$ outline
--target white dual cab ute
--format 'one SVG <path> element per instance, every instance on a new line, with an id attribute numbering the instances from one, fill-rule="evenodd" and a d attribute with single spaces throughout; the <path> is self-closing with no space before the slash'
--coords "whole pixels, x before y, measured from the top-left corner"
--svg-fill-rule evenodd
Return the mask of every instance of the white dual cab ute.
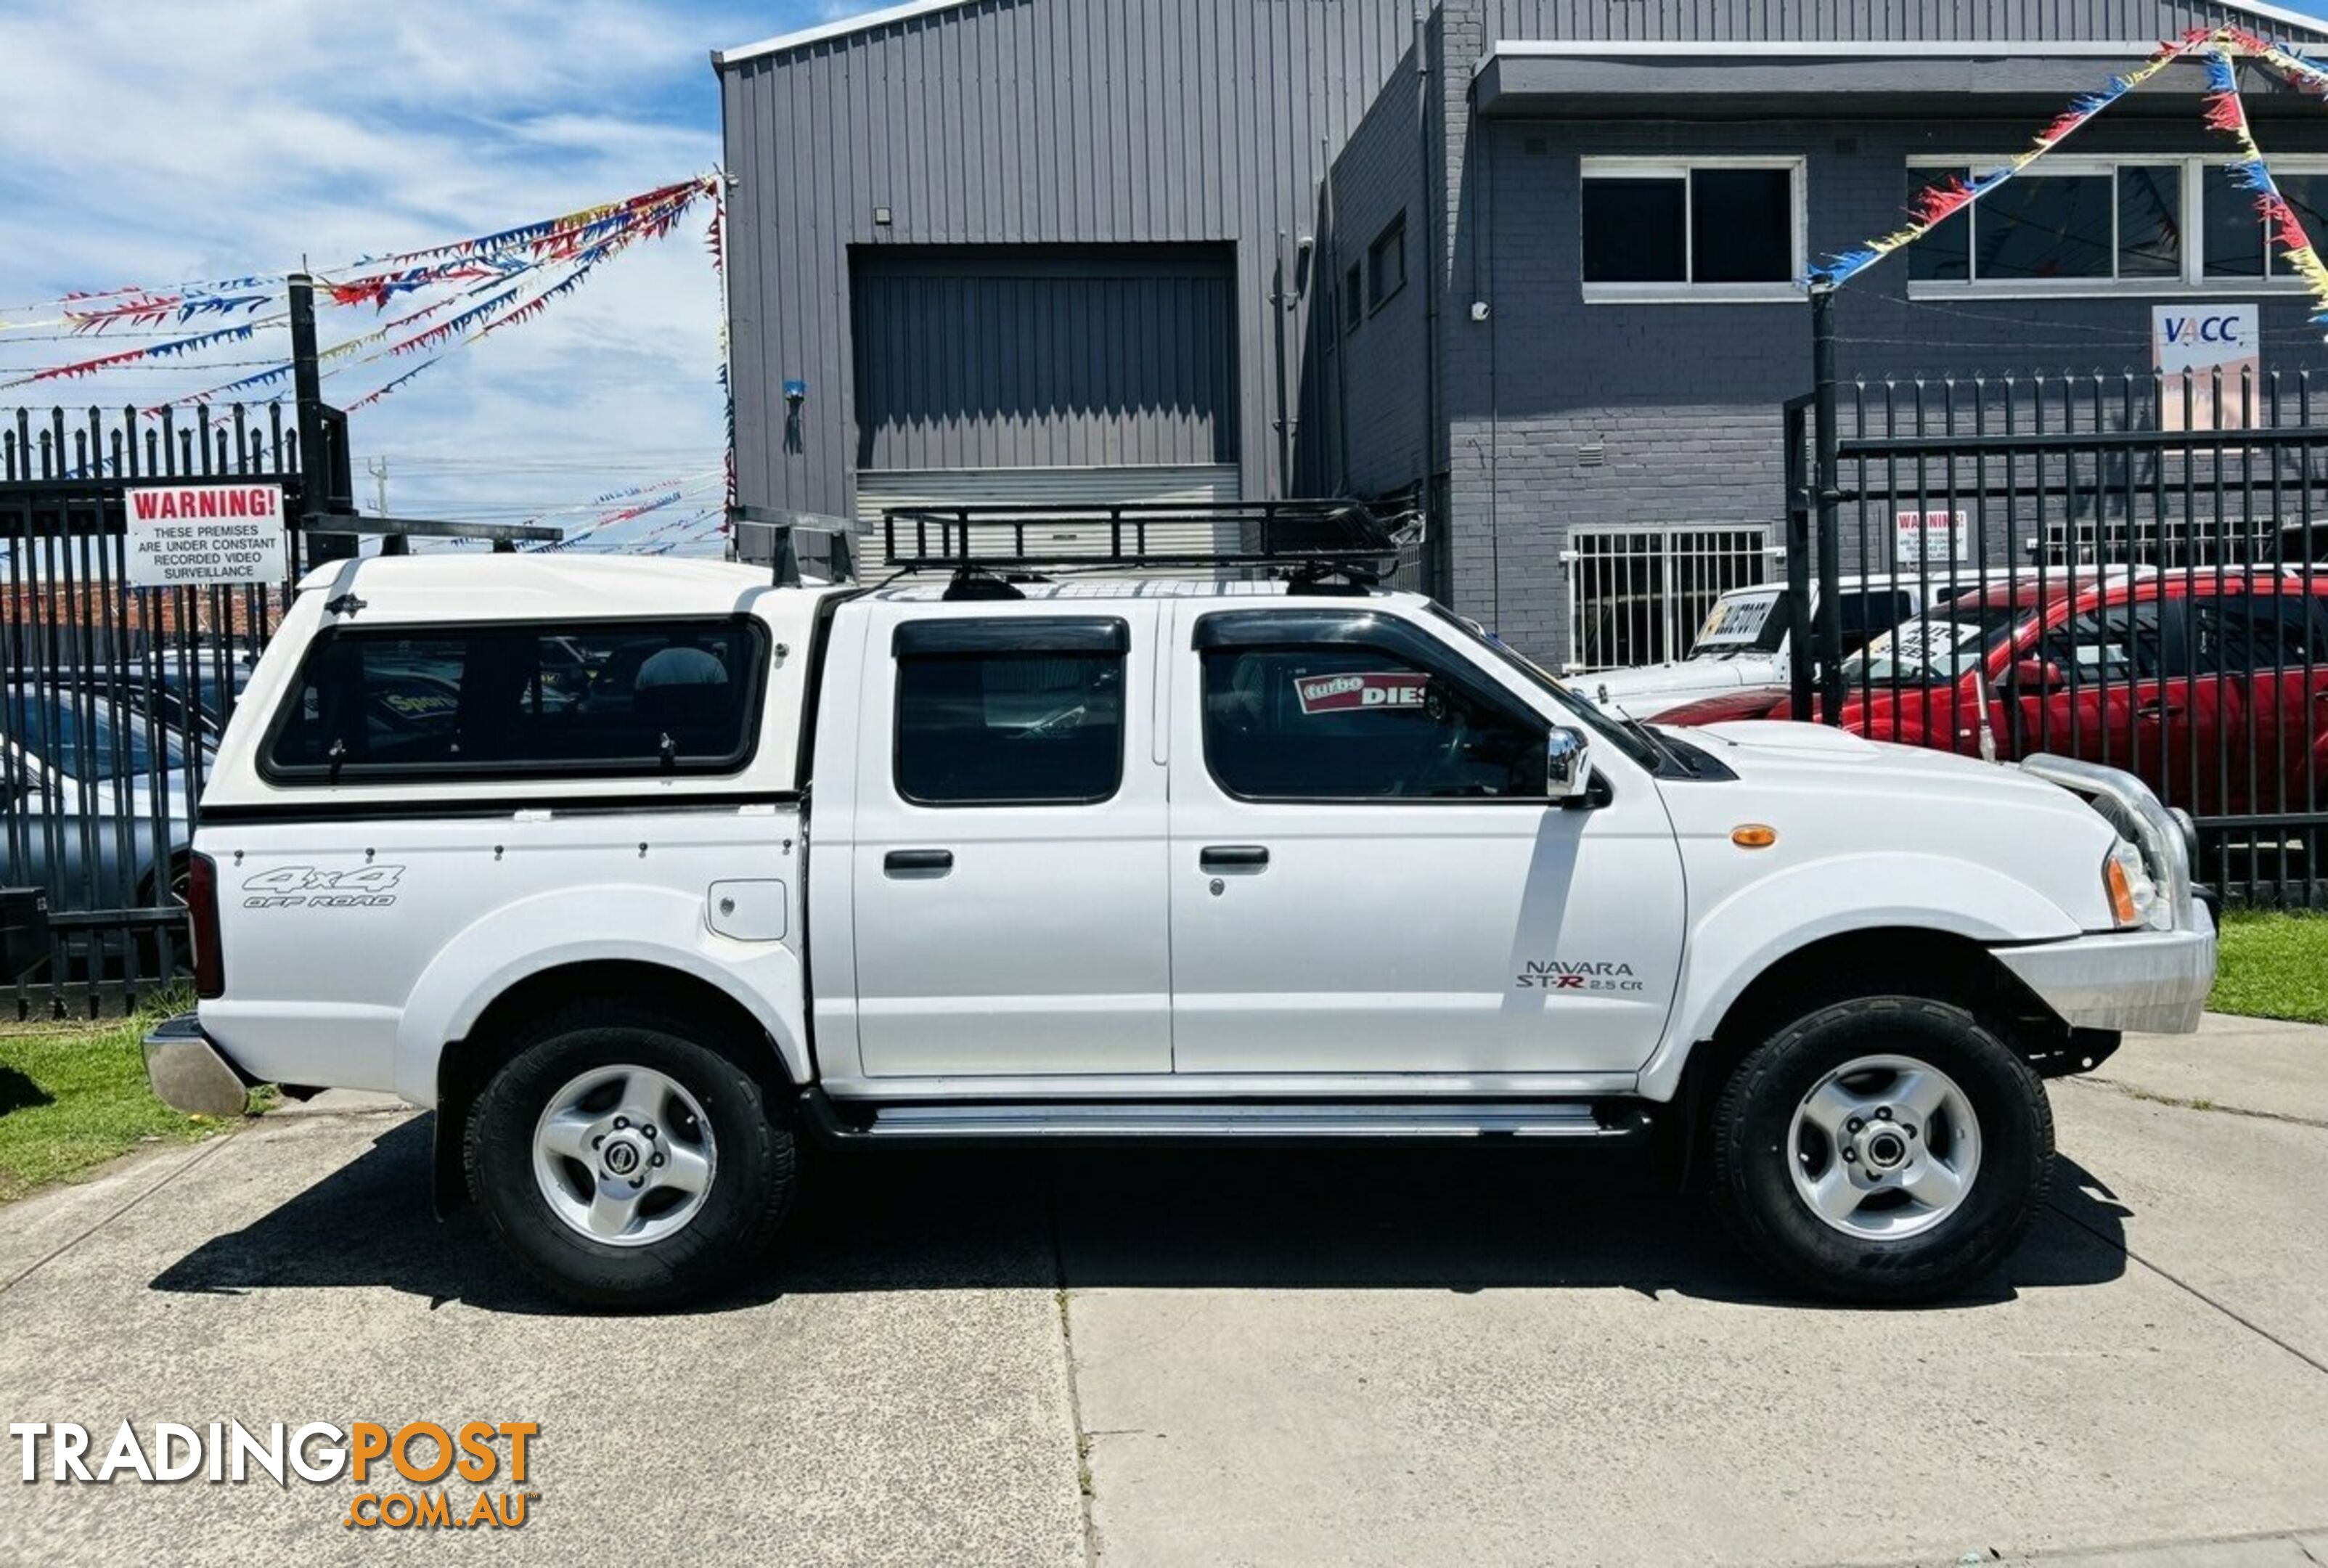
<path id="1" fill-rule="evenodd" d="M 2029 1227 L 2045 1192 L 2053 1141 L 2043 1078 L 2098 1064 L 2128 1030 L 2193 1029 L 2215 966 L 2213 921 L 2192 884 L 2187 829 L 2127 774 L 2043 757 L 2014 769 L 1781 723 L 1664 731 L 1610 718 L 1470 623 L 1355 570 L 910 574 L 882 587 L 773 585 L 766 570 L 712 561 L 429 555 L 332 564 L 305 580 L 225 732 L 202 804 L 191 882 L 200 1008 L 147 1040 L 149 1076 L 173 1104 L 230 1111 L 252 1082 L 385 1090 L 435 1112 L 439 1206 L 471 1197 L 532 1275 L 584 1303 L 648 1304 L 704 1292 L 754 1264 L 793 1203 L 805 1145 L 875 1149 L 1002 1141 L 1435 1139 L 1650 1147 L 1675 1178 L 1708 1184 L 1745 1248 L 1794 1287 L 1856 1300 L 1914 1300 L 1960 1288 L 2000 1264 Z"/>

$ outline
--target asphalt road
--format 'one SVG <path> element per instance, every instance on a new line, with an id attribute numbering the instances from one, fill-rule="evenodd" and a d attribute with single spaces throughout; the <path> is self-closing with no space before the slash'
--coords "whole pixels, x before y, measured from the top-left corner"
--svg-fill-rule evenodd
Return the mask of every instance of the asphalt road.
<path id="1" fill-rule="evenodd" d="M 0 1406 L 8 1421 L 80 1422 L 99 1457 L 121 1422 L 531 1422 L 529 1522 L 515 1534 L 348 1528 L 354 1483 L 22 1484 L 15 1441 L 0 1452 L 0 1561 L 325 1563 L 418 1552 L 645 1564 L 683 1560 L 928 1563 L 1936 1563 L 2110 1549 L 2104 1560 L 2237 1565 L 2328 1563 L 2328 1031 L 2214 1020 L 2197 1040 L 2134 1042 L 2098 1081 L 2055 1085 L 2063 1166 L 2053 1209 L 2006 1273 L 1972 1298 L 1935 1310 L 1850 1312 L 1775 1300 L 1693 1205 L 1651 1194 L 1635 1166 L 1575 1155 L 1413 1149 L 1371 1152 L 880 1157 L 823 1168 L 777 1269 L 734 1300 L 670 1318 L 583 1318 L 559 1312 L 502 1263 L 473 1216 L 439 1226 L 426 1212 L 426 1120 L 385 1113 L 285 1116 L 201 1148 L 167 1150 L 0 1212 Z M 480 1487 L 447 1486 L 461 1512 Z"/>

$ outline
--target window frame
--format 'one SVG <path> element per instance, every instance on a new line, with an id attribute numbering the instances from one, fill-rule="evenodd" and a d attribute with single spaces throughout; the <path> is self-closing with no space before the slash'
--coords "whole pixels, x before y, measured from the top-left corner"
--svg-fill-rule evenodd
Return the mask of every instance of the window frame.
<path id="1" fill-rule="evenodd" d="M 1356 332 L 1366 318 L 1365 283 L 1366 270 L 1364 259 L 1349 262 L 1344 279 L 1343 333 L 1346 336 Z"/>
<path id="2" fill-rule="evenodd" d="M 1407 223 L 1406 211 L 1402 208 L 1368 245 L 1365 265 L 1366 296 L 1366 316 L 1369 318 L 1382 310 L 1406 287 L 1409 272 L 1406 254 Z M 1398 263 L 1397 283 L 1387 289 L 1382 288 L 1380 261 L 1394 243 Z"/>
<path id="3" fill-rule="evenodd" d="M 1225 797 L 1243 804 L 1263 806 L 1404 807 L 1554 806 L 1563 803 L 1549 794 L 1476 796 L 1252 795 L 1234 788 L 1216 769 L 1206 714 L 1207 654 L 1238 651 L 1333 653 L 1366 653 L 1405 662 L 1510 721 L 1541 730 L 1546 745 L 1555 720 L 1542 714 L 1488 677 L 1449 644 L 1397 617 L 1371 610 L 1262 610 L 1241 608 L 1208 612 L 1196 618 L 1188 647 L 1197 657 L 1195 693 L 1197 705 L 1197 744 L 1208 778 Z"/>
<path id="4" fill-rule="evenodd" d="M 1128 769 L 1132 708 L 1131 690 L 1131 634 L 1129 622 L 1119 615 L 1026 615 L 926 616 L 898 621 L 892 629 L 890 643 L 891 727 L 888 784 L 895 799 L 909 808 L 934 811 L 1091 807 L 1107 804 L 1123 794 Z M 904 738 L 904 671 L 908 659 L 929 661 L 994 657 L 1114 657 L 1122 671 L 1112 781 L 1105 793 L 981 800 L 930 800 L 907 793 L 900 773 Z M 906 644 L 925 640 L 939 646 L 910 650 Z M 995 639 L 990 646 L 979 641 L 989 634 Z"/>
<path id="5" fill-rule="evenodd" d="M 2299 277 L 2272 274 L 2267 250 L 2265 273 L 2257 277 L 2209 277 L 2204 271 L 2204 171 L 2229 166 L 2235 160 L 2220 154 L 2124 154 L 2082 156 L 2051 154 L 2032 167 L 2033 174 L 2087 177 L 2107 175 L 2114 183 L 2121 166 L 2179 165 L 2182 248 L 2181 277 L 2023 278 L 1985 280 L 1908 279 L 1905 290 L 1910 300 L 1997 299 L 2222 296 L 2225 292 L 2302 293 L 2306 286 Z M 1952 155 L 1916 154 L 1906 157 L 1904 170 L 1923 183 L 1951 170 L 1976 176 L 2010 161 L 2000 155 Z M 2289 175 L 2328 175 L 2328 155 L 2273 155 L 2273 172 Z M 2113 205 L 2112 268 L 2119 266 L 2115 200 Z M 1968 268 L 1977 266 L 1977 246 L 1967 248 Z M 1976 230 L 1979 202 L 1974 202 L 1971 221 Z"/>
<path id="6" fill-rule="evenodd" d="M 752 614 L 522 619 L 482 619 L 325 626 L 309 642 L 258 742 L 255 769 L 263 781 L 288 788 L 544 781 L 639 781 L 734 777 L 749 770 L 756 762 L 772 683 L 774 638 L 766 624 Z M 607 632 L 687 629 L 742 630 L 751 648 L 743 728 L 737 751 L 713 759 L 594 763 L 573 760 L 501 761 L 474 764 L 343 764 L 335 779 L 330 763 L 286 766 L 276 761 L 275 751 L 307 688 L 312 665 L 340 643 L 381 643 L 532 631 L 537 639 Z"/>
<path id="7" fill-rule="evenodd" d="M 1577 274 L 1585 304 L 1806 303 L 1809 296 L 1801 284 L 1807 269 L 1807 157 L 1782 155 L 1582 155 L 1579 160 Z M 1592 179 L 1678 178 L 1683 183 L 1683 248 L 1685 269 L 1694 275 L 1694 205 L 1689 185 L 1692 170 L 1784 170 L 1788 174 L 1790 261 L 1788 279 L 1776 282 L 1584 281 L 1582 276 L 1583 226 L 1582 185 Z"/>

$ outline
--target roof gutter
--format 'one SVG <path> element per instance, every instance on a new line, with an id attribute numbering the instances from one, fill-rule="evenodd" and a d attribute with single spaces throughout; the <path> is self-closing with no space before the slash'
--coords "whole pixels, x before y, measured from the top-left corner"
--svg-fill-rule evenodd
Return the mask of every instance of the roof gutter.
<path id="1" fill-rule="evenodd" d="M 2158 52 L 2155 40 L 2001 40 L 1945 41 L 1880 40 L 1633 41 L 1604 40 L 1500 40 L 1485 51 L 1473 67 L 1476 77 L 1499 59 L 1721 60 L 1809 60 L 1837 61 L 1919 59 L 2090 59 L 2139 61 Z M 2306 56 L 2319 45 L 2288 43 L 2290 52 Z"/>
<path id="2" fill-rule="evenodd" d="M 710 52 L 715 70 L 765 56 L 786 52 L 824 42 L 906 23 L 933 14 L 963 7 L 973 0 L 908 0 L 902 4 L 840 19 L 745 45 Z"/>

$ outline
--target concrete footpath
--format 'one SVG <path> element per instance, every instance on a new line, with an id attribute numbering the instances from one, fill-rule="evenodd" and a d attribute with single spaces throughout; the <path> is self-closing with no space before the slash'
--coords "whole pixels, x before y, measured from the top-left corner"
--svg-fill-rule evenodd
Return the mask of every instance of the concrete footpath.
<path id="1" fill-rule="evenodd" d="M 2328 1030 L 2214 1019 L 2198 1038 L 2135 1040 L 2094 1079 L 2053 1086 L 2063 1163 L 2051 1211 L 2004 1274 L 1970 1299 L 1932 1310 L 1845 1311 L 1774 1299 L 1694 1206 L 1653 1194 L 1632 1165 L 1523 1150 L 963 1155 L 824 1163 L 777 1269 L 739 1298 L 668 1318 L 577 1318 L 538 1296 L 502 1261 L 473 1215 L 439 1226 L 426 1211 L 427 1119 L 378 1110 L 275 1118 L 213 1144 L 164 1151 L 0 1211 L 0 1409 L 7 1420 L 83 1422 L 100 1455 L 121 1422 L 535 1421 L 528 1524 L 490 1541 L 455 1531 L 435 1550 L 533 1558 L 929 1563 L 1948 1563 L 2042 1557 L 2076 1563 L 2328 1564 Z M 416 1533 L 348 1528 L 353 1483 L 0 1486 L 0 1562 L 369 1561 Z"/>

